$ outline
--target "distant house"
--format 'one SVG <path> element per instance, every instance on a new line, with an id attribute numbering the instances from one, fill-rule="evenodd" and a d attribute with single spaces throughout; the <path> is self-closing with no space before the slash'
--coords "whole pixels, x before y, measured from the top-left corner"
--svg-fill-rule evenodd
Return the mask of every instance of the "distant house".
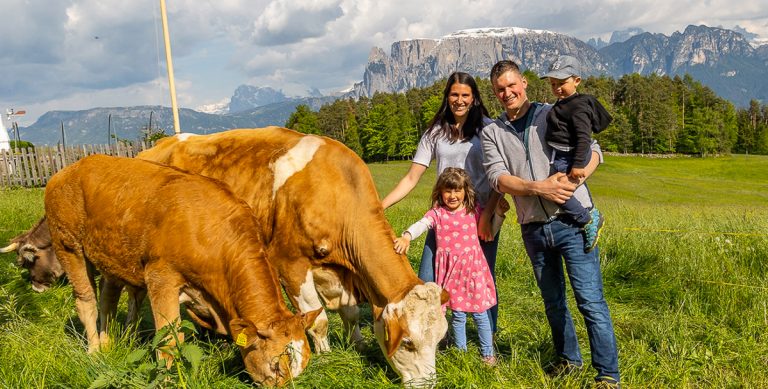
<path id="1" fill-rule="evenodd" d="M 0 151 L 4 151 L 9 150 L 11 149 L 10 142 L 10 138 L 7 130 L 3 123 L 1 116 L 0 118 Z"/>

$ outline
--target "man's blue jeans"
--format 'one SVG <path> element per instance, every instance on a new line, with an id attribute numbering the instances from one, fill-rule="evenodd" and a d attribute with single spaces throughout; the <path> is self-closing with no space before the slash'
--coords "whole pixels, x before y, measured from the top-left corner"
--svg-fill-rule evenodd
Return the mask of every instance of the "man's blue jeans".
<path id="1" fill-rule="evenodd" d="M 577 365 L 582 365 L 582 359 L 572 318 L 566 303 L 566 292 L 565 273 L 563 267 L 564 262 L 578 308 L 584 318 L 588 334 L 593 366 L 597 371 L 599 376 L 609 376 L 619 382 L 618 357 L 616 340 L 608 307 L 604 298 L 598 247 L 589 253 L 584 253 L 583 236 L 576 224 L 565 220 L 557 219 L 548 223 L 530 223 L 521 226 L 522 238 L 531 261 L 535 277 L 543 299 L 546 314 L 551 330 L 556 353 L 561 358 Z"/>
<path id="2" fill-rule="evenodd" d="M 430 229 L 427 234 L 422 255 L 418 273 L 418 277 L 425 282 L 435 282 L 434 266 L 436 247 L 437 247 L 434 229 Z M 481 248 L 485 256 L 495 285 L 496 285 L 495 272 L 495 266 L 498 249 L 500 231 L 494 238 L 493 242 L 480 241 Z M 498 308 L 498 287 L 497 290 L 497 304 L 487 310 L 491 325 L 491 329 L 494 334 L 497 330 Z"/>
<path id="3" fill-rule="evenodd" d="M 485 311 L 478 313 L 470 313 L 474 319 L 478 334 L 480 343 L 480 349 L 483 357 L 491 356 L 495 355 L 493 344 L 491 328 L 489 316 Z M 461 350 L 466 351 L 467 349 L 466 323 L 468 313 L 457 311 L 452 311 L 452 317 L 451 322 L 455 345 Z"/>

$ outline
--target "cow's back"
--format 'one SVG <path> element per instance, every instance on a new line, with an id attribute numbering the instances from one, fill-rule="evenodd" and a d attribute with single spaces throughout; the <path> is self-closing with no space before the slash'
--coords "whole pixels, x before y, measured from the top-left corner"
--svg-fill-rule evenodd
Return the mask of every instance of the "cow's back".
<path id="1" fill-rule="evenodd" d="M 376 208 L 380 203 L 370 173 L 362 160 L 343 144 L 329 138 L 303 134 L 281 127 L 268 127 L 260 129 L 238 129 L 204 136 L 184 135 L 164 138 L 154 147 L 139 153 L 138 158 L 165 164 L 225 182 L 236 195 L 248 202 L 260 217 L 269 217 L 259 211 L 271 208 L 279 203 L 299 205 L 302 211 L 326 208 L 337 214 L 340 210 L 355 211 L 352 207 L 362 205 L 364 209 Z M 271 220 L 265 220 L 268 226 L 272 225 Z"/>
<path id="2" fill-rule="evenodd" d="M 77 251 L 82 250 L 100 270 L 118 277 L 136 286 L 143 286 L 141 269 L 147 262 L 159 258 L 195 269 L 195 263 L 211 266 L 211 261 L 195 253 L 207 253 L 217 249 L 221 242 L 214 236 L 207 236 L 194 228 L 204 219 L 217 224 L 217 229 L 232 232 L 231 236 L 254 241 L 243 245 L 248 248 L 263 242 L 253 222 L 249 208 L 218 183 L 207 178 L 188 174 L 168 167 L 140 160 L 102 156 L 86 157 L 55 175 L 47 184 L 45 198 L 46 215 L 54 238 L 64 246 Z M 227 220 L 223 215 L 227 215 L 237 220 Z M 189 212 L 190 204 L 196 212 Z"/>

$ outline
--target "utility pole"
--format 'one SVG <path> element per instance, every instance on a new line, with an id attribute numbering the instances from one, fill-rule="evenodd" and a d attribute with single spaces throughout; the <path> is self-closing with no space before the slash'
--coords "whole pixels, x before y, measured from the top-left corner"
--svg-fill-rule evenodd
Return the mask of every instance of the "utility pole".
<path id="1" fill-rule="evenodd" d="M 175 134 L 180 134 L 180 128 L 175 86 L 173 67 L 169 34 L 168 30 L 167 15 L 165 0 L 160 0 L 161 14 L 165 47 L 170 92 L 171 96 L 172 110 L 174 122 L 174 130 Z"/>

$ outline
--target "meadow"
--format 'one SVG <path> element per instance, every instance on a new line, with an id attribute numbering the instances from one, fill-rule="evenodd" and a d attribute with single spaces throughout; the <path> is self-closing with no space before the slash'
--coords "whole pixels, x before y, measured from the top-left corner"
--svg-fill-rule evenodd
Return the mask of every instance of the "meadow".
<path id="1" fill-rule="evenodd" d="M 608 219 L 599 245 L 606 295 L 616 329 L 623 388 L 723 388 L 768 387 L 768 179 L 765 174 L 768 156 L 737 156 L 710 158 L 653 158 L 609 156 L 589 182 L 595 201 Z M 153 326 L 148 304 L 144 305 L 137 335 L 113 326 L 114 345 L 107 351 L 88 356 L 69 284 L 61 284 L 43 294 L 34 293 L 23 278 L 24 272 L 15 266 L 15 254 L 0 255 L 0 388 L 172 387 L 205 388 L 238 388 L 252 385 L 233 342 L 200 332 L 188 341 L 197 346 L 201 356 L 190 355 L 169 372 L 154 364 Z M 494 368 L 481 364 L 476 337 L 470 325 L 470 351 L 464 354 L 451 347 L 442 348 L 437 358 L 438 388 L 590 388 L 595 371 L 589 366 L 590 353 L 584 325 L 571 296 L 569 306 L 573 310 L 586 367 L 576 374 L 558 378 L 547 377 L 541 369 L 555 358 L 542 304 L 512 211 L 502 230 L 497 270 L 500 305 L 499 330 L 496 341 L 501 362 Z M 305 388 L 394 388 L 400 385 L 397 374 L 387 365 L 372 334 L 370 311 L 363 309 L 363 334 L 367 342 L 361 354 L 345 341 L 337 314 L 330 314 L 332 353 L 313 356 L 306 370 L 288 387 Z M 0 189 L 0 245 L 33 225 L 43 213 L 42 189 Z M 385 212 L 395 231 L 401 231 L 425 213 L 434 176 L 432 168 L 411 195 Z M 380 194 L 388 192 L 408 169 L 409 162 L 369 164 Z M 408 257 L 416 269 L 423 239 L 415 240 Z M 119 321 L 125 316 L 125 301 L 123 297 Z"/>

